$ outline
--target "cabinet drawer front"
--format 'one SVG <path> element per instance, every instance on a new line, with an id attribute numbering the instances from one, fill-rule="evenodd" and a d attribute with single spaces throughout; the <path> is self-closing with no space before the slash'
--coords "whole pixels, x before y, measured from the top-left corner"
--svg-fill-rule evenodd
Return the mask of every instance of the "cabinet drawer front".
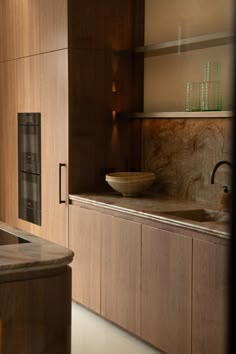
<path id="1" fill-rule="evenodd" d="M 191 292 L 192 254 L 192 240 L 173 233 L 143 225 L 142 232 L 142 287 L 141 304 L 142 308 L 141 312 L 142 316 L 141 331 L 141 336 L 153 345 L 167 353 L 182 354 L 191 352 Z"/>
<path id="2" fill-rule="evenodd" d="M 228 302 L 228 292 L 229 288 L 228 271 L 229 248 L 227 247 L 198 240 L 194 240 L 193 245 L 193 321 L 192 353 L 195 354 L 207 353 L 224 354 L 228 352 L 227 348 L 228 330 L 228 317 L 227 319 L 228 310 L 227 306 Z"/>
<path id="3" fill-rule="evenodd" d="M 135 334 L 140 335 L 140 300 L 141 246 L 141 224 L 129 221 L 119 218 L 107 215 L 102 215 L 102 288 L 101 311 L 103 316 Z"/>
<path id="4" fill-rule="evenodd" d="M 74 300 L 80 303 L 98 313 L 100 313 L 100 263 L 101 241 L 101 214 L 98 212 L 75 206 L 69 206 L 69 248 L 73 250 L 75 254 L 72 266 L 72 296 Z"/>

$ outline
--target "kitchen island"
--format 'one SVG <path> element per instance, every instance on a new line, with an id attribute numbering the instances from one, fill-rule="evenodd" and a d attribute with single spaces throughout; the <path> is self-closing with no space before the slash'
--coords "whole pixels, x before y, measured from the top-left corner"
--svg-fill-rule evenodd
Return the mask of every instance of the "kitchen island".
<path id="1" fill-rule="evenodd" d="M 67 265 L 73 260 L 73 252 L 66 248 L 62 247 L 0 222 L 0 317 L 2 329 L 2 353 L 7 354 L 17 353 L 18 354 L 70 354 L 71 344 L 71 268 Z"/>

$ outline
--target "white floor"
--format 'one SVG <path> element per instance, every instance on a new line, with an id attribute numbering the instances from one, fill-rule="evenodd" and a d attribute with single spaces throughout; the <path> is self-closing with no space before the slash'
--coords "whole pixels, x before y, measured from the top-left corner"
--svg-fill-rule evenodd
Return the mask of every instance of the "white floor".
<path id="1" fill-rule="evenodd" d="M 72 302 L 72 354 L 160 354 L 159 352 L 150 347 L 123 331 L 82 307 Z"/>

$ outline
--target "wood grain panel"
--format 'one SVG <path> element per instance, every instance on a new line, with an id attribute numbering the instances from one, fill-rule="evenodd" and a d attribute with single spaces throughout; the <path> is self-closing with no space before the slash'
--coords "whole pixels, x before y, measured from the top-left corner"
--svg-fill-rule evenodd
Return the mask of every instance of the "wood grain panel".
<path id="1" fill-rule="evenodd" d="M 68 48 L 68 35 L 67 12 L 67 0 L 40 0 L 40 52 L 46 52 L 61 49 Z"/>
<path id="2" fill-rule="evenodd" d="M 104 0 L 96 1 L 98 0 L 68 0 L 68 6 L 69 28 L 69 48 L 88 48 L 94 48 L 99 49 L 104 48 L 105 24 L 110 19 L 107 17 L 105 17 L 105 11 Z"/>
<path id="3" fill-rule="evenodd" d="M 46 278 L 30 279 L 26 280 L 0 283 L 0 296 L 1 300 L 0 309 L 0 317 L 2 321 L 3 341 L 3 354 L 11 354 L 16 352 L 16 347 L 18 354 L 46 353 L 55 354 L 67 354 L 71 353 L 70 343 L 71 339 L 71 269 L 67 267 L 61 273 L 55 276 L 48 274 Z"/>
<path id="4" fill-rule="evenodd" d="M 114 170 L 139 170 L 141 159 L 140 153 L 141 129 L 141 122 L 129 122 L 112 118 L 112 110 L 119 112 L 143 111 L 143 60 L 135 58 L 128 54 L 124 55 L 119 54 L 119 50 L 129 50 L 136 45 L 143 45 L 144 5 L 144 0 L 104 0 L 100 1 L 92 0 L 69 0 L 68 5 L 69 27 L 69 45 L 70 117 L 70 193 L 76 193 L 86 191 L 102 191 L 107 190 L 107 185 L 104 180 L 105 173 Z M 85 145 L 91 145 L 91 141 L 95 142 L 91 150 L 90 161 L 86 161 L 84 150 Z M 115 93 L 111 90 L 113 80 L 118 88 Z M 89 168 L 89 180 L 84 172 Z M 83 139 L 83 148 L 79 145 L 80 138 Z"/>
<path id="5" fill-rule="evenodd" d="M 1 123 L 0 138 L 0 143 L 1 151 L 0 149 L 1 163 L 0 181 L 1 187 L 1 210 L 0 212 L 1 220 L 16 227 L 18 207 L 18 172 L 17 149 L 17 97 L 16 74 L 16 61 L 8 61 L 10 62 L 5 62 L 0 65 L 0 119 Z"/>
<path id="6" fill-rule="evenodd" d="M 81 48 L 86 49 L 90 48 L 99 49 L 110 48 L 114 50 L 120 50 L 129 49 L 138 45 L 142 45 L 140 38 L 144 36 L 144 32 L 143 28 L 144 22 L 144 0 L 100 0 L 99 2 L 96 0 L 68 0 L 68 13 L 70 21 L 69 24 L 69 48 Z"/>
<path id="7" fill-rule="evenodd" d="M 101 249 L 101 214 L 97 212 L 74 206 L 69 206 L 69 247 L 73 250 L 75 254 L 72 266 L 73 271 L 72 274 L 72 299 L 80 303 L 98 313 L 100 313 L 100 284 L 101 276 L 100 271 Z"/>
<path id="8" fill-rule="evenodd" d="M 108 97 L 110 93 L 110 81 L 108 78 L 107 69 L 109 66 L 108 54 L 102 51 L 88 50 L 69 50 L 69 56 L 70 114 L 70 177 L 70 192 L 87 191 L 98 190 L 104 182 L 104 176 L 101 176 L 101 168 L 106 166 L 106 162 L 104 161 L 106 136 L 105 134 L 107 119 L 111 118 L 111 110 Z"/>
<path id="9" fill-rule="evenodd" d="M 181 354 L 189 354 L 191 351 L 191 279 L 192 271 L 191 267 L 192 253 L 192 240 L 166 231 L 146 226 L 142 226 L 142 233 L 142 311 L 141 336 L 147 341 L 166 353 Z"/>
<path id="10" fill-rule="evenodd" d="M 229 256 L 229 248 L 224 246 L 212 244 L 202 241 L 194 240 L 193 247 L 193 307 L 192 354 L 212 353 L 219 354 L 224 354 L 228 353 L 227 343 L 228 337 L 228 302 L 229 280 L 228 268 Z"/>
<path id="11" fill-rule="evenodd" d="M 41 94 L 40 90 L 41 70 L 41 66 L 40 55 L 30 57 L 18 59 L 16 62 L 17 70 L 17 112 L 41 112 L 41 100 L 40 98 Z M 40 237 L 41 233 L 41 227 L 37 225 L 31 223 L 24 220 L 18 219 L 17 222 L 17 227 L 34 234 Z"/>
<path id="12" fill-rule="evenodd" d="M 114 217 L 107 215 L 102 215 L 102 260 L 101 311 L 102 316 L 112 321 L 120 326 L 137 335 L 140 335 L 140 304 L 141 270 L 141 224 Z"/>
<path id="13" fill-rule="evenodd" d="M 40 56 L 34 56 L 26 58 L 17 59 L 17 78 L 18 108 L 18 112 L 41 112 L 40 91 Z"/>
<path id="14" fill-rule="evenodd" d="M 67 188 L 68 148 L 68 50 L 62 50 L 40 55 L 41 61 L 41 118 L 42 140 L 42 231 L 41 236 L 53 242 L 66 246 L 68 245 L 68 203 L 67 198 L 68 192 Z M 67 202 L 59 205 L 59 163 L 65 163 L 67 167 L 62 167 L 62 174 L 61 187 L 62 199 Z"/>
<path id="15" fill-rule="evenodd" d="M 0 25 L 0 62 L 3 61 L 7 60 L 14 59 L 16 54 L 15 52 L 16 40 L 15 26 L 16 16 L 16 0 L 1 0 L 0 3 L 0 20 L 1 18 Z"/>
<path id="16" fill-rule="evenodd" d="M 39 16 L 40 12 L 39 1 L 41 0 L 17 0 L 16 3 L 16 57 L 18 58 L 35 54 L 38 54 L 40 51 L 40 37 Z"/>
<path id="17" fill-rule="evenodd" d="M 0 78 L 1 76 L 0 85 L 0 189 L 1 193 L 0 202 L 0 219 L 1 221 L 5 221 L 5 210 L 6 190 L 6 186 L 5 161 L 5 150 L 6 146 L 5 145 L 6 141 L 4 131 L 4 104 L 3 104 L 5 99 L 4 92 L 4 87 L 5 67 L 6 63 L 0 63 Z"/>

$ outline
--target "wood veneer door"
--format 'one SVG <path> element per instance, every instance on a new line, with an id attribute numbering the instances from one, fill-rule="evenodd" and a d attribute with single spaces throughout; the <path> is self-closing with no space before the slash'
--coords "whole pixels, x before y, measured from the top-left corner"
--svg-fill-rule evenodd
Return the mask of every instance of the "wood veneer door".
<path id="1" fill-rule="evenodd" d="M 15 52 L 16 40 L 15 24 L 16 12 L 16 0 L 1 0 L 0 3 L 0 20 L 1 18 L 0 25 L 0 62 L 3 61 L 14 59 L 16 54 Z"/>
<path id="2" fill-rule="evenodd" d="M 17 94 L 18 102 L 17 104 L 18 108 L 18 112 L 41 112 L 40 87 L 40 76 L 41 72 L 40 57 L 39 55 L 30 57 L 22 58 L 17 60 Z"/>
<path id="3" fill-rule="evenodd" d="M 5 354 L 38 354 L 42 353 L 49 354 L 71 354 L 71 269 L 67 266 L 55 275 L 51 275 L 49 270 L 43 277 L 31 279 L 5 282 L 0 282 L 0 317 L 2 321 L 2 352 Z"/>
<path id="4" fill-rule="evenodd" d="M 102 257 L 101 302 L 101 313 L 104 317 L 135 334 L 140 336 L 140 315 L 141 259 L 141 224 L 116 217 L 108 215 L 102 215 Z"/>
<path id="5" fill-rule="evenodd" d="M 213 244 L 198 240 L 193 240 L 193 308 L 192 331 L 192 354 L 206 354 L 204 353 L 224 354 L 228 353 L 227 345 L 228 333 L 228 293 L 229 289 L 228 274 L 228 265 L 229 249 L 225 246 Z"/>
<path id="6" fill-rule="evenodd" d="M 4 108 L 3 103 L 5 99 L 4 97 L 4 93 L 3 80 L 5 69 L 5 63 L 0 63 L 0 78 L 1 76 L 0 85 L 0 196 L 1 194 L 0 201 L 0 220 L 3 221 L 5 220 L 5 201 L 6 197 L 5 192 L 5 161 L 5 146 L 6 140 L 5 142 L 4 127 Z"/>
<path id="7" fill-rule="evenodd" d="M 39 22 L 40 6 L 40 0 L 17 0 L 16 3 L 16 58 L 28 56 L 40 53 L 40 26 Z"/>
<path id="8" fill-rule="evenodd" d="M 0 214 L 1 220 L 11 225 L 16 226 L 17 222 L 17 213 L 18 207 L 17 203 L 18 183 L 17 137 L 17 101 L 16 68 L 16 61 L 8 61 L 0 64 L 0 140 Z"/>
<path id="9" fill-rule="evenodd" d="M 161 350 L 167 353 L 178 354 L 187 354 L 191 353 L 191 286 L 192 264 L 192 240 L 173 233 L 147 226 L 142 226 L 142 275 L 141 316 L 142 320 L 141 325 L 141 337 Z"/>
<path id="10" fill-rule="evenodd" d="M 67 0 L 40 0 L 40 53 L 61 49 L 68 48 L 68 32 L 67 9 Z"/>
<path id="11" fill-rule="evenodd" d="M 74 252 L 74 259 L 72 265 L 72 298 L 77 302 L 100 314 L 100 286 L 101 276 L 100 272 L 101 250 L 101 214 L 98 212 L 80 207 L 69 205 L 69 246 Z"/>
<path id="12" fill-rule="evenodd" d="M 62 50 L 40 55 L 41 61 L 41 129 L 42 177 L 42 237 L 59 244 L 63 246 L 68 246 L 68 188 L 67 183 L 68 179 L 67 175 L 68 161 L 68 50 Z M 66 165 L 59 168 L 60 164 Z M 60 193 L 62 203 L 60 203 Z"/>

